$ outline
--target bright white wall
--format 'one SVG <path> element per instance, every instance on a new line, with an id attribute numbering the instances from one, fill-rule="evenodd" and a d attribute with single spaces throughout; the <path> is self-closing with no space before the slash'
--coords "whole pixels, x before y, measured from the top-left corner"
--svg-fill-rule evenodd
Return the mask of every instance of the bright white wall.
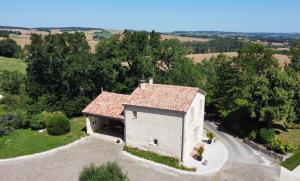
<path id="1" fill-rule="evenodd" d="M 126 105 L 124 113 L 125 113 L 125 141 L 127 146 L 136 147 L 145 150 L 147 150 L 159 153 L 163 155 L 174 156 L 181 160 L 182 130 L 182 125 L 184 113 L 180 113 L 172 111 L 153 109 L 138 107 L 130 106 Z M 149 139 L 157 139 L 158 141 L 157 146 L 153 146 L 149 145 Z M 137 118 L 133 118 L 133 111 L 137 111 Z"/>
<path id="2" fill-rule="evenodd" d="M 184 118 L 184 132 L 185 136 L 184 134 L 183 164 L 184 164 L 186 158 L 191 155 L 192 151 L 196 144 L 202 141 L 203 135 L 204 114 L 205 102 L 205 96 L 198 92 L 193 102 L 187 112 Z M 192 108 L 194 111 L 194 115 L 192 115 Z"/>
<path id="3" fill-rule="evenodd" d="M 91 135 L 93 133 L 102 128 L 104 124 L 104 121 L 101 121 L 99 117 L 93 116 L 89 116 L 91 115 L 87 116 L 86 117 L 86 124 L 87 134 Z"/>

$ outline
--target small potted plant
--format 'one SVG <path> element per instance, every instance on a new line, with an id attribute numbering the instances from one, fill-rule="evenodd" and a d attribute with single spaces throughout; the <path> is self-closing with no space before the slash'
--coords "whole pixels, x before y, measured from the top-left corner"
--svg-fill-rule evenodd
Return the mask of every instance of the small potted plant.
<path id="1" fill-rule="evenodd" d="M 196 158 L 198 161 L 202 161 L 203 157 L 204 147 L 203 145 L 199 147 L 198 147 L 196 151 L 197 151 Z"/>
<path id="2" fill-rule="evenodd" d="M 206 135 L 208 139 L 208 142 L 210 145 L 215 137 L 214 133 L 213 133 L 209 131 L 208 130 Z"/>

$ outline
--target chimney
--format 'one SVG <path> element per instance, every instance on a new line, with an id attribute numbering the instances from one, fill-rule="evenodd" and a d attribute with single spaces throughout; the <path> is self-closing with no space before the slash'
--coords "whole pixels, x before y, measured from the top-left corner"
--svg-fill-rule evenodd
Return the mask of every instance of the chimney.
<path id="1" fill-rule="evenodd" d="M 140 83 L 140 89 L 144 90 L 145 88 L 145 83 Z"/>
<path id="2" fill-rule="evenodd" d="M 149 77 L 149 84 L 153 84 L 153 78 L 151 77 Z"/>
<path id="3" fill-rule="evenodd" d="M 144 78 L 144 76 L 141 77 L 143 78 L 139 81 L 139 85 L 140 89 L 145 89 L 145 82 L 146 82 Z"/>

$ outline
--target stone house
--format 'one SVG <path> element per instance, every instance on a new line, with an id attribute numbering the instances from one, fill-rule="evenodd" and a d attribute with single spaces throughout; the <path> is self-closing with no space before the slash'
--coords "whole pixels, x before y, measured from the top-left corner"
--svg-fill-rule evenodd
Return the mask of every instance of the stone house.
<path id="1" fill-rule="evenodd" d="M 149 83 L 142 83 L 129 95 L 119 94 L 107 92 L 103 92 L 82 111 L 86 117 L 86 121 L 87 133 L 91 135 L 96 133 L 99 134 L 109 134 L 123 138 L 126 145 L 132 147 L 155 152 L 164 155 L 176 157 L 184 163 L 186 159 L 190 156 L 195 145 L 202 140 L 204 117 L 205 92 L 198 88 L 192 87 L 157 84 L 154 84 L 152 80 L 149 80 Z"/>

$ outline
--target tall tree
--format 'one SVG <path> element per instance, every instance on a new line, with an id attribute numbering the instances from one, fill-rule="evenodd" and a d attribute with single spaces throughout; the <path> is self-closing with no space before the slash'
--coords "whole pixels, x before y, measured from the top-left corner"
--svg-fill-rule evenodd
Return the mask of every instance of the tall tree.
<path id="1" fill-rule="evenodd" d="M 11 57 L 18 57 L 20 53 L 21 49 L 21 46 L 18 45 L 17 42 L 11 39 L 4 39 L 0 41 L 0 56 Z"/>
<path id="2" fill-rule="evenodd" d="M 251 113 L 252 117 L 257 118 L 261 121 L 265 122 L 267 127 L 271 128 L 273 123 L 279 121 L 283 121 L 287 124 L 294 122 L 296 119 L 295 104 L 293 99 L 295 92 L 289 88 L 293 87 L 293 80 L 284 73 L 279 70 L 281 69 L 276 69 L 272 68 L 267 70 L 265 76 L 254 76 L 250 88 L 250 93 Z"/>
<path id="3" fill-rule="evenodd" d="M 254 74 L 259 75 L 263 74 L 268 68 L 273 67 L 278 67 L 278 60 L 273 57 L 273 51 L 270 49 L 262 45 L 253 43 L 244 43 L 241 47 L 241 48 L 238 52 L 238 56 L 236 60 L 239 65 L 243 70 L 249 77 Z"/>
<path id="4" fill-rule="evenodd" d="M 77 110 L 76 114 L 79 114 L 81 109 L 88 100 L 87 98 L 93 96 L 93 85 L 88 79 L 91 66 L 91 59 L 90 48 L 83 33 L 76 32 L 72 33 L 52 34 L 44 36 L 35 34 L 31 36 L 31 45 L 26 46 L 24 56 L 28 66 L 27 69 L 27 73 L 28 79 L 26 85 L 27 92 L 33 99 L 37 100 L 42 96 L 46 97 L 48 102 L 52 108 L 52 110 L 64 110 L 68 115 L 72 115 L 76 109 Z M 78 97 L 87 97 L 83 99 Z M 70 103 L 74 106 L 71 108 Z"/>
<path id="5" fill-rule="evenodd" d="M 298 39 L 294 41 L 291 48 L 292 59 L 291 62 L 291 66 L 295 71 L 300 72 L 300 39 Z"/>

